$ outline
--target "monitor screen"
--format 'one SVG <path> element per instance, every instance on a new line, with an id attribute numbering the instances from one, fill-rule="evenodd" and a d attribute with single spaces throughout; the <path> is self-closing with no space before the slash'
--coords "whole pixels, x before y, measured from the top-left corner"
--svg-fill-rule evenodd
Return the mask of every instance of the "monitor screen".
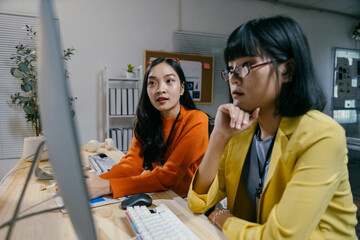
<path id="1" fill-rule="evenodd" d="M 69 92 L 65 75 L 60 40 L 59 30 L 55 22 L 52 4 L 52 0 L 41 0 L 40 7 L 39 39 L 38 52 L 38 67 L 39 81 L 38 90 L 41 119 L 46 138 L 46 143 L 55 176 L 58 186 L 60 195 L 61 195 L 75 231 L 79 239 L 95 239 L 97 238 L 91 211 L 89 205 L 88 195 L 85 180 L 83 174 L 76 127 L 71 115 L 69 100 Z"/>

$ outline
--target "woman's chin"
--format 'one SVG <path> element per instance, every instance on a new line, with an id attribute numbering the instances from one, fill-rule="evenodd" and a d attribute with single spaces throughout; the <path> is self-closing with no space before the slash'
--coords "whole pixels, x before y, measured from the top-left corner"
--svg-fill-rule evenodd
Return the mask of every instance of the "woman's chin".
<path id="1" fill-rule="evenodd" d="M 242 110 L 246 112 L 251 112 L 256 109 L 254 108 L 256 107 L 250 106 L 249 106 L 236 100 L 235 101 L 234 99 L 233 104 L 238 107 Z"/>

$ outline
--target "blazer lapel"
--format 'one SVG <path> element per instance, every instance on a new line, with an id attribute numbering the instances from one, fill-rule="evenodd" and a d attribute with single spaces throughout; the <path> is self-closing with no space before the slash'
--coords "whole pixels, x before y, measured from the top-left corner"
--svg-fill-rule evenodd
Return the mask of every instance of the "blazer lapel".
<path id="1" fill-rule="evenodd" d="M 284 153 L 289 141 L 291 136 L 295 130 L 297 125 L 301 118 L 299 117 L 283 117 L 279 126 L 275 140 L 271 157 L 268 173 L 263 191 L 264 194 L 266 191 L 266 189 L 273 176 L 278 163 L 280 158 L 283 154 Z"/>
<path id="2" fill-rule="evenodd" d="M 288 143 L 288 139 L 281 129 L 278 129 L 273 148 L 272 152 L 271 157 L 268 174 L 266 178 L 264 189 L 265 190 L 267 186 L 273 175 L 279 160 Z"/>
<path id="3" fill-rule="evenodd" d="M 248 152 L 255 130 L 257 123 L 254 123 L 248 130 L 238 135 L 244 141 L 241 141 L 241 144 L 235 144 L 233 149 L 231 154 L 228 154 L 234 158 L 227 162 L 230 163 L 227 169 L 229 169 L 227 175 L 228 182 L 226 183 L 227 189 L 227 194 L 229 209 L 233 209 L 238 188 L 242 171 L 246 156 Z M 237 142 L 235 138 L 234 140 L 235 143 Z M 237 136 L 233 137 L 236 138 Z"/>

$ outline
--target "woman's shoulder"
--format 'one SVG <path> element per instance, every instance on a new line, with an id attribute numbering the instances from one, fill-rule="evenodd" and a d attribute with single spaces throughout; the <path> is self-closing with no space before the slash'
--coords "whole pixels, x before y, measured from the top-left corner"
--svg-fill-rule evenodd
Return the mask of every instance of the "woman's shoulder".
<path id="1" fill-rule="evenodd" d="M 343 132 L 344 130 L 340 124 L 336 122 L 333 118 L 317 110 L 311 110 L 304 114 L 301 120 L 304 124 L 310 124 L 315 127 L 321 129 L 332 129 L 337 131 L 341 131 Z"/>
<path id="2" fill-rule="evenodd" d="M 310 139 L 313 141 L 318 141 L 319 139 L 323 139 L 329 137 L 338 139 L 339 141 L 343 141 L 345 138 L 345 131 L 341 125 L 337 123 L 334 119 L 327 115 L 319 111 L 315 110 L 311 110 L 303 115 L 294 118 L 293 120 L 289 121 L 287 125 L 289 133 L 298 137 Z"/>
<path id="3" fill-rule="evenodd" d="M 184 108 L 184 113 L 185 111 L 184 118 L 184 119 L 196 121 L 201 121 L 201 122 L 205 121 L 207 122 L 209 118 L 207 114 L 204 112 L 200 110 L 195 109 L 191 110 Z"/>

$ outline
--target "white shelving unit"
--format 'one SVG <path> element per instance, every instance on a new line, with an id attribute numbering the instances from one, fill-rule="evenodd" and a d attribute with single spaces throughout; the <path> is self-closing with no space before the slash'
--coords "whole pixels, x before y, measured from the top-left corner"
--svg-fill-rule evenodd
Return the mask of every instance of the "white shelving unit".
<path id="1" fill-rule="evenodd" d="M 106 105 L 106 119 L 105 128 L 106 132 L 105 137 L 113 139 L 118 149 L 126 153 L 128 149 L 133 134 L 132 130 L 136 112 L 137 105 L 136 104 L 139 99 L 141 91 L 143 71 L 142 66 L 135 68 L 136 76 L 135 78 L 118 77 L 112 77 L 108 75 L 107 67 L 105 65 L 104 77 L 105 83 Z"/>

